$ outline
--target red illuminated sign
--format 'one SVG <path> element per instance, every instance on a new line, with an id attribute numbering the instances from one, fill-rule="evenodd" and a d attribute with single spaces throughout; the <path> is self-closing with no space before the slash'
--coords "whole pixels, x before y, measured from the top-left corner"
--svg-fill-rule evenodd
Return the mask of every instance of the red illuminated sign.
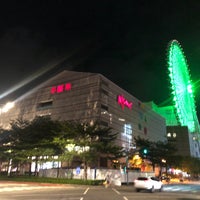
<path id="1" fill-rule="evenodd" d="M 71 83 L 64 83 L 66 84 L 61 84 L 57 86 L 53 86 L 51 89 L 51 94 L 59 93 L 63 93 L 62 92 L 71 90 Z"/>
<path id="2" fill-rule="evenodd" d="M 125 106 L 129 108 L 131 111 L 133 103 L 131 102 L 127 102 L 129 101 L 125 99 L 123 95 L 118 95 L 118 104 L 121 105 L 121 106 L 123 110 Z"/>

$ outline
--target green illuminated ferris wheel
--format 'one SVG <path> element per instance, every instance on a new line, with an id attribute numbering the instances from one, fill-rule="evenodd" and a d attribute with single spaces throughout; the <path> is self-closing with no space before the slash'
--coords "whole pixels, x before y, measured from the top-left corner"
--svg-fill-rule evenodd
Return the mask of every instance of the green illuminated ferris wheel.
<path id="1" fill-rule="evenodd" d="M 168 52 L 168 67 L 171 86 L 173 98 L 173 100 L 176 112 L 179 123 L 183 126 L 187 126 L 190 132 L 194 132 L 197 131 L 196 128 L 198 123 L 195 105 L 193 90 L 192 83 L 191 81 L 187 63 L 184 53 L 181 47 L 181 46 L 177 40 L 172 40 L 169 44 L 167 54 Z"/>

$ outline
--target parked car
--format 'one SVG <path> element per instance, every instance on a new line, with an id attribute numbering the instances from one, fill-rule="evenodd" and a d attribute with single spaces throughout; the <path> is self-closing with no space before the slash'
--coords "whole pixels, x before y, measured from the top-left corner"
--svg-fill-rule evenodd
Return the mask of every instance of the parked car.
<path id="1" fill-rule="evenodd" d="M 137 192 L 139 192 L 141 190 L 147 190 L 151 192 L 155 192 L 153 191 L 157 190 L 161 192 L 163 187 L 163 183 L 162 182 L 159 178 L 155 177 L 138 177 L 138 178 L 134 180 L 134 186 Z"/>

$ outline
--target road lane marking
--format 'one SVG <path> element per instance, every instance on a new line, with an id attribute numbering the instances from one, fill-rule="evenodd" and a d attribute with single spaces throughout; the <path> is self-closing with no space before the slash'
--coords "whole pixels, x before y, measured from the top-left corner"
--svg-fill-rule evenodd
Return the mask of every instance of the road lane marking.
<path id="1" fill-rule="evenodd" d="M 119 196 L 120 194 L 120 192 L 114 188 L 111 189 L 118 194 Z"/>
<path id="2" fill-rule="evenodd" d="M 114 188 L 111 189 L 119 195 L 121 195 L 121 193 L 117 190 Z M 129 199 L 125 196 L 123 196 L 123 198 L 124 200 L 128 200 Z"/>
<path id="3" fill-rule="evenodd" d="M 83 194 L 85 195 L 88 191 L 90 188 L 87 188 L 84 192 Z"/>
<path id="4" fill-rule="evenodd" d="M 123 197 L 124 200 L 128 200 L 128 198 L 124 196 Z"/>

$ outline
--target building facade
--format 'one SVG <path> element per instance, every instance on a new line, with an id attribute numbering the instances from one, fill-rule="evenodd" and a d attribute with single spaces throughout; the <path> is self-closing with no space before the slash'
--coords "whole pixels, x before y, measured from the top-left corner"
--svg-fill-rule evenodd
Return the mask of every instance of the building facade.
<path id="1" fill-rule="evenodd" d="M 167 137 L 169 142 L 173 144 L 176 148 L 177 149 L 176 153 L 177 155 L 190 156 L 192 152 L 191 152 L 189 132 L 188 131 L 188 127 L 186 126 L 167 126 Z"/>
<path id="2" fill-rule="evenodd" d="M 69 71 L 64 71 L 44 82 L 15 100 L 15 106 L 7 112 L 1 114 L 0 119 L 1 124 L 4 128 L 8 128 L 11 121 L 20 118 L 32 120 L 37 116 L 41 116 L 50 115 L 52 119 L 61 120 L 77 120 L 75 121 L 94 123 L 92 122 L 97 121 L 104 126 L 111 127 L 115 132 L 119 133 L 117 141 L 119 145 L 123 146 L 127 150 L 134 147 L 134 137 L 137 136 L 154 141 L 162 141 L 166 140 L 166 125 L 164 117 L 158 114 L 149 106 L 145 104 L 112 82 L 101 74 Z"/>
<path id="3" fill-rule="evenodd" d="M 196 121 L 197 126 L 196 127 L 195 131 L 193 131 L 189 130 L 188 126 L 184 126 L 180 124 L 180 123 L 177 119 L 177 115 L 175 111 L 174 106 L 167 106 L 159 107 L 155 104 L 153 102 L 149 102 L 148 105 L 152 107 L 153 110 L 165 118 L 166 120 L 167 137 L 168 141 L 173 142 L 177 149 L 177 154 L 185 156 L 190 156 L 198 158 L 200 158 L 200 141 L 199 137 L 200 133 L 199 128 L 198 121 Z"/>

